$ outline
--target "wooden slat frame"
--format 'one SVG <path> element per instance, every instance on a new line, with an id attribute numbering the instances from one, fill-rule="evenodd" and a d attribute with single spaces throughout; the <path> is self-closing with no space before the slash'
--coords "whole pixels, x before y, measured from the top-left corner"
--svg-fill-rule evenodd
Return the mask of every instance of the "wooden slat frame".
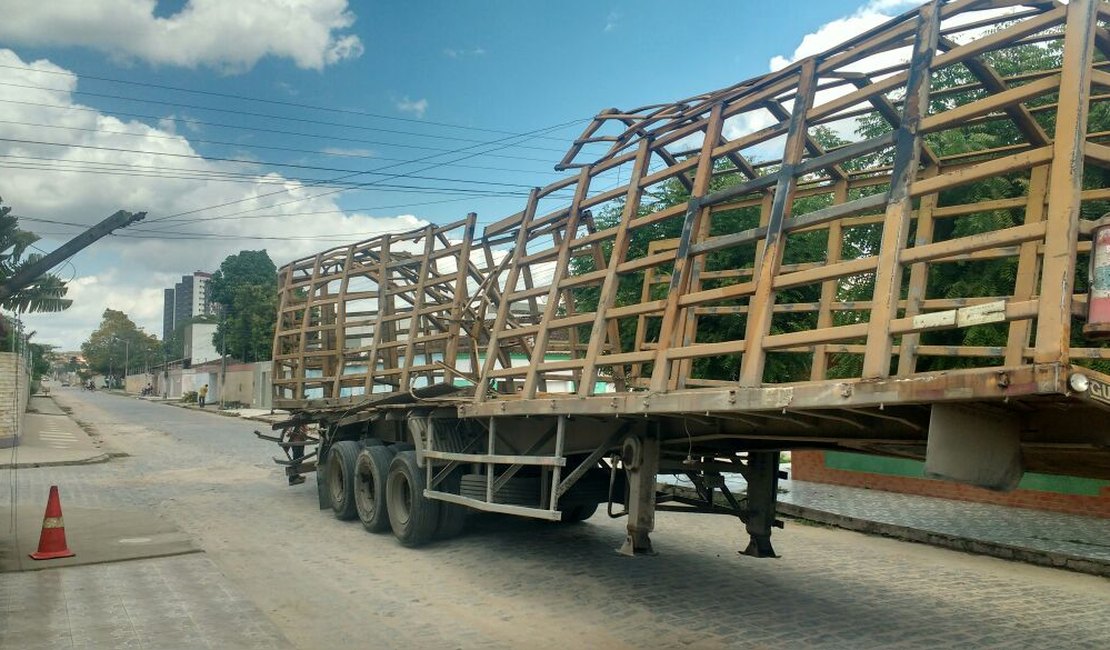
<path id="1" fill-rule="evenodd" d="M 1108 64 L 1091 58 L 1110 38 L 1093 22 L 1101 7 L 1091 0 L 1036 3 L 1013 14 L 945 24 L 966 12 L 1023 3 L 985 0 L 933 1 L 820 56 L 799 61 L 763 77 L 671 104 L 602 113 L 590 124 L 560 165 L 577 173 L 531 193 L 525 210 L 491 224 L 477 240 L 471 219 L 460 242 L 437 231 L 435 244 L 414 255 L 409 247 L 422 231 L 380 238 L 377 244 L 337 247 L 284 268 L 274 347 L 275 386 L 302 399 L 322 383 L 304 374 L 308 367 L 326 369 L 327 396 L 335 397 L 362 381 L 366 390 L 403 390 L 418 379 L 451 381 L 454 375 L 426 361 L 442 353 L 448 369 L 468 350 L 478 403 L 553 396 L 548 380 L 573 383 L 562 390 L 593 402 L 600 383 L 622 395 L 648 389 L 648 395 L 705 386 L 763 387 L 767 354 L 810 354 L 809 382 L 828 381 L 832 355 L 862 355 L 864 379 L 914 375 L 921 356 L 978 359 L 987 366 L 1067 362 L 1071 317 L 1085 313 L 1085 301 L 1073 295 L 1076 254 L 1089 248 L 1090 225 L 1079 221 L 1080 202 L 1110 199 L 1110 189 L 1081 187 L 1083 163 L 1110 166 L 1109 133 L 1087 133 L 1088 102 L 1109 99 L 1092 96 L 1090 86 L 1110 87 Z M 929 271 L 940 265 L 1013 259 L 1019 271 L 1011 295 L 930 298 Z M 943 312 L 993 302 L 1004 303 L 1005 346 L 922 345 L 922 334 L 941 327 Z M 925 137 L 1000 120 L 1011 121 L 1023 141 L 955 154 L 929 150 Z M 989 63 L 993 51 L 1062 39 L 1064 65 L 1003 77 Z M 812 128 L 874 114 L 889 122 L 892 132 L 827 150 L 813 138 Z M 963 205 L 945 205 L 947 190 L 996 178 L 1028 176 L 1026 191 Z M 942 221 L 993 211 L 1012 211 L 1016 225 L 948 239 Z M 785 261 L 784 252 L 792 236 L 804 233 L 829 238 L 825 260 Z M 695 360 L 722 355 L 739 356 L 738 379 L 694 379 Z M 717 214 L 734 209 L 759 209 L 759 225 L 743 232 L 718 233 L 711 227 Z M 721 342 L 700 334 L 714 316 L 746 318 L 743 336 Z M 725 120 L 760 111 L 777 121 L 739 137 L 722 135 Z M 914 50 L 909 61 L 866 73 L 848 65 L 904 47 Z M 645 255 L 629 257 L 630 244 L 650 229 L 682 226 L 677 241 L 651 241 Z M 690 199 L 664 207 L 648 200 L 646 190 L 666 181 L 689 190 Z M 861 252 L 844 247 L 854 228 L 883 227 L 879 247 Z M 484 248 L 485 265 L 461 264 L 454 274 L 430 274 L 426 270 L 453 256 L 468 258 L 476 245 Z M 960 85 L 931 89 L 934 72 L 959 62 L 971 73 Z M 756 259 L 737 268 L 706 269 L 709 256 L 731 254 L 756 249 Z M 594 180 L 626 164 L 634 169 L 626 184 L 589 193 Z M 771 324 L 804 312 L 817 320 L 811 329 L 772 334 Z M 623 200 L 620 218 L 596 227 L 586 211 Z M 781 159 L 754 161 L 746 151 L 785 137 Z M 539 199 L 573 187 L 572 204 L 537 214 Z M 870 299 L 849 301 L 838 294 L 862 278 L 876 284 Z M 611 150 L 594 161 L 578 161 L 586 142 L 608 142 Z M 820 290 L 805 302 L 780 302 L 776 296 L 791 288 Z M 829 196 L 822 208 L 794 215 L 796 199 Z M 1000 28 L 962 44 L 948 37 L 971 29 Z M 354 288 L 352 274 L 379 279 L 376 293 Z M 924 110 L 933 96 L 961 101 L 930 115 Z M 599 293 L 597 307 L 588 312 L 577 298 L 584 288 Z M 617 329 L 622 319 L 634 319 L 637 332 L 622 344 Z M 1037 123 L 1046 112 L 1057 117 L 1052 138 Z M 700 133 L 704 138 L 694 149 L 678 153 L 675 146 Z M 592 271 L 571 275 L 575 258 L 594 261 Z M 1102 358 L 1096 346 L 1075 349 L 1082 358 Z M 379 309 L 352 306 L 377 294 Z M 524 351 L 530 363 L 514 367 L 511 356 Z M 638 297 L 624 294 L 627 281 L 639 282 Z M 511 247 L 504 259 L 493 256 L 492 245 Z M 365 377 L 351 371 L 366 356 Z M 603 135 L 608 124 L 618 125 L 618 136 Z M 890 94 L 905 86 L 907 101 Z M 893 150 L 894 163 L 876 161 Z"/>

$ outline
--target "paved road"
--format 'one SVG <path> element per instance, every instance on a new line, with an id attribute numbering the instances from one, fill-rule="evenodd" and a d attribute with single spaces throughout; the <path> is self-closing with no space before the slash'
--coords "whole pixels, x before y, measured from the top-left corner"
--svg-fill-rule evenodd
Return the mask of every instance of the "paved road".
<path id="1" fill-rule="evenodd" d="M 108 395 L 73 391 L 58 395 L 76 417 L 97 427 L 109 445 L 131 456 L 97 466 L 20 470 L 14 478 L 20 504 L 37 509 L 50 482 L 62 484 L 67 503 L 91 507 L 123 506 L 155 509 L 194 536 L 206 554 L 128 563 L 179 580 L 194 574 L 227 602 L 257 608 L 269 619 L 244 638 L 260 647 L 282 637 L 299 648 L 338 647 L 466 648 L 477 647 L 627 647 L 786 648 L 969 647 L 1110 648 L 1110 580 L 789 522 L 774 538 L 781 559 L 759 560 L 738 555 L 742 531 L 735 521 L 712 516 L 660 514 L 654 540 L 659 557 L 627 559 L 613 553 L 623 538 L 623 523 L 599 516 L 577 527 L 486 516 L 475 518 L 466 537 L 418 550 L 401 549 L 390 536 L 367 535 L 357 523 L 340 522 L 317 509 L 313 481 L 289 489 L 269 457 L 278 451 L 249 434 L 258 424 Z M 206 614 L 196 609 L 191 618 L 202 629 Z M 10 500 L 8 480 L 2 480 L 0 499 Z M 179 601 L 199 596 L 182 589 Z"/>

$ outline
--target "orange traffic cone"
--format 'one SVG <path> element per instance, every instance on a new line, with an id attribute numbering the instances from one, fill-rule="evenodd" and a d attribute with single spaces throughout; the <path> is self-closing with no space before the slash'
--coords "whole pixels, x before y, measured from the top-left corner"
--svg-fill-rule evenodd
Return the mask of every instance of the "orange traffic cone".
<path id="1" fill-rule="evenodd" d="M 60 502 L 58 486 L 51 486 L 37 551 L 29 556 L 36 560 L 41 560 L 71 557 L 75 555 L 67 546 Z"/>

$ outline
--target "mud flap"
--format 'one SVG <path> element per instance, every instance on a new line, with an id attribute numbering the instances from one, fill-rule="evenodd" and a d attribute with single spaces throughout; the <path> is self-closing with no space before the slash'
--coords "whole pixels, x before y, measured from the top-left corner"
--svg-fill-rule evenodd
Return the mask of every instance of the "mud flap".
<path id="1" fill-rule="evenodd" d="M 1020 422 L 1016 416 L 994 411 L 982 411 L 963 406 L 937 404 L 932 407 L 928 435 L 925 469 L 926 476 L 960 482 L 998 491 L 1010 491 L 1017 487 L 1024 473 L 1020 443 Z"/>
<path id="2" fill-rule="evenodd" d="M 322 444 L 320 448 L 321 452 L 317 464 L 316 479 L 319 507 L 320 510 L 326 510 L 331 508 L 329 497 L 327 493 L 326 479 L 327 463 L 327 454 Z"/>

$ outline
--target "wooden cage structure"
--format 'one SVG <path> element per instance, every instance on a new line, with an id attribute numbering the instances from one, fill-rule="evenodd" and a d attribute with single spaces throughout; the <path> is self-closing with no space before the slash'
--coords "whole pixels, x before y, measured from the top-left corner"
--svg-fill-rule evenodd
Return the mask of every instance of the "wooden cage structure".
<path id="1" fill-rule="evenodd" d="M 935 0 L 828 51 L 734 86 L 668 104 L 601 112 L 589 125 L 556 168 L 573 171 L 565 179 L 532 191 L 523 210 L 474 233 L 474 218 L 325 251 L 282 268 L 281 302 L 274 349 L 276 406 L 341 405 L 434 385 L 451 385 L 461 416 L 732 412 L 748 410 L 847 409 L 950 400 L 1001 400 L 1049 395 L 1073 396 L 1067 378 L 1079 366 L 1099 383 L 1110 349 L 1083 336 L 1092 230 L 1110 205 L 1110 37 L 1110 5 L 1097 1 Z"/>

